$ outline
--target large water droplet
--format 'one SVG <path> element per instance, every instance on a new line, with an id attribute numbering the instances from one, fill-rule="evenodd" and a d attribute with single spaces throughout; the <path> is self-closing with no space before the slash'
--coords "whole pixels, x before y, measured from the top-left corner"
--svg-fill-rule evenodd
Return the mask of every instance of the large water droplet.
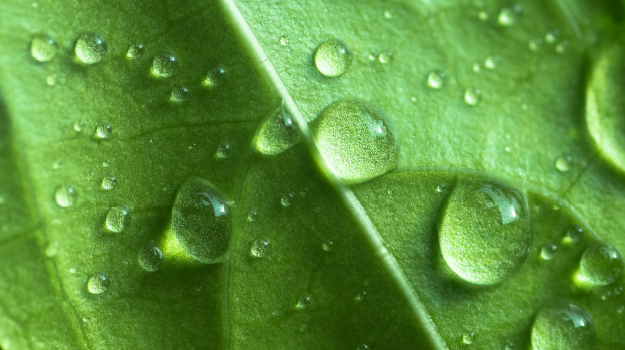
<path id="1" fill-rule="evenodd" d="M 180 65 L 178 59 L 173 54 L 169 53 L 160 53 L 154 57 L 151 71 L 153 76 L 163 78 L 168 78 L 174 75 L 179 71 Z"/>
<path id="2" fill-rule="evenodd" d="M 225 68 L 218 66 L 208 72 L 206 76 L 202 82 L 202 86 L 209 88 L 215 88 L 221 86 L 225 81 L 227 74 Z"/>
<path id="3" fill-rule="evenodd" d="M 584 309 L 570 302 L 556 302 L 542 308 L 538 313 L 533 324 L 531 334 L 531 342 L 533 350 L 589 350 L 593 348 L 595 337 L 595 331 L 591 315 Z"/>
<path id="4" fill-rule="evenodd" d="M 34 59 L 40 62 L 48 62 L 54 58 L 58 50 L 58 46 L 56 42 L 53 38 L 48 35 L 42 34 L 38 34 L 33 37 L 31 44 L 31 54 Z"/>
<path id="5" fill-rule="evenodd" d="M 320 44 L 315 51 L 314 56 L 314 62 L 320 73 L 328 77 L 336 77 L 345 73 L 351 65 L 352 61 L 352 53 L 345 43 L 337 39 L 329 39 Z"/>
<path id="6" fill-rule="evenodd" d="M 489 285 L 501 282 L 518 269 L 528 255 L 531 244 L 531 234 L 529 226 L 529 219 L 524 198 L 518 191 L 502 184 L 492 182 L 472 181 L 460 181 L 454 190 L 444 213 L 439 237 L 442 254 L 449 267 L 463 279 L 474 284 Z"/>
<path id="7" fill-rule="evenodd" d="M 108 51 L 108 46 L 104 37 L 98 33 L 90 32 L 80 36 L 75 45 L 75 53 L 78 60 L 84 64 L 93 64 L 101 62 L 105 57 Z"/>
<path id="8" fill-rule="evenodd" d="M 71 206 L 76 202 L 77 198 L 77 192 L 72 185 L 62 185 L 56 189 L 55 194 L 55 199 L 57 204 L 62 207 L 67 207 Z"/>
<path id="9" fill-rule="evenodd" d="M 130 217 L 128 208 L 120 206 L 111 208 L 108 212 L 105 221 L 105 226 L 108 231 L 115 233 L 120 233 L 129 225 Z"/>
<path id="10" fill-rule="evenodd" d="M 163 254 L 161 250 L 152 243 L 150 243 L 142 248 L 139 253 L 138 258 L 139 265 L 147 272 L 154 272 L 159 270 L 162 264 L 163 260 Z"/>
<path id="11" fill-rule="evenodd" d="M 87 283 L 87 287 L 88 291 L 92 294 L 101 294 L 107 291 L 110 283 L 110 281 L 107 274 L 103 272 L 99 272 L 90 276 Z"/>
<path id="12" fill-rule="evenodd" d="M 273 155 L 281 153 L 290 148 L 299 141 L 299 134 L 297 130 L 292 116 L 287 109 L 283 101 L 280 108 L 273 113 L 264 123 L 261 127 L 256 140 L 256 146 L 257 150 L 264 154 Z"/>
<path id="13" fill-rule="evenodd" d="M 622 257 L 616 248 L 609 243 L 600 241 L 594 243 L 587 248 L 582 257 L 580 263 L 581 272 L 586 280 L 595 285 L 603 286 L 613 283 L 621 276 L 624 266 Z"/>
<path id="14" fill-rule="evenodd" d="M 270 244 L 268 240 L 259 238 L 254 241 L 251 246 L 250 251 L 250 255 L 253 257 L 260 258 L 264 256 L 268 253 L 270 248 Z"/>
<path id="15" fill-rule="evenodd" d="M 441 88 L 444 84 L 446 77 L 445 73 L 443 71 L 439 70 L 434 70 L 429 73 L 427 81 L 427 84 L 430 88 L 437 89 Z"/>
<path id="16" fill-rule="evenodd" d="M 192 177 L 181 186 L 176 197 L 172 211 L 171 227 L 173 232 L 185 251 L 202 263 L 214 263 L 222 261 L 228 249 L 231 232 L 231 218 L 229 214 L 229 204 L 210 182 L 200 178 Z"/>
<path id="17" fill-rule="evenodd" d="M 368 180 L 396 168 L 398 164 L 398 151 L 392 123 L 379 108 L 365 101 L 354 99 L 336 101 L 324 109 L 317 118 L 310 125 L 317 145 L 323 157 L 332 171 L 344 182 L 350 184 Z"/>

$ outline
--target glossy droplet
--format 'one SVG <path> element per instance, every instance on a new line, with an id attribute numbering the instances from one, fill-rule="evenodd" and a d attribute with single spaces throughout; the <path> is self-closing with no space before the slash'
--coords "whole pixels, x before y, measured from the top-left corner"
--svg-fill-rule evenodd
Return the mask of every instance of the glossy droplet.
<path id="1" fill-rule="evenodd" d="M 437 89 L 441 88 L 444 84 L 446 77 L 445 73 L 443 71 L 439 70 L 434 70 L 429 73 L 427 80 L 427 84 L 430 88 Z"/>
<path id="2" fill-rule="evenodd" d="M 268 240 L 259 238 L 254 241 L 251 246 L 250 250 L 250 254 L 251 256 L 256 258 L 260 258 L 264 256 L 269 252 L 270 248 L 270 244 Z"/>
<path id="3" fill-rule="evenodd" d="M 52 75 L 48 75 L 46 78 L 46 84 L 49 86 L 55 86 L 57 82 L 57 76 L 53 74 Z"/>
<path id="4" fill-rule="evenodd" d="M 219 145 L 215 154 L 215 158 L 219 160 L 224 159 L 230 157 L 230 156 L 232 152 L 231 148 L 229 144 L 224 142 Z"/>
<path id="5" fill-rule="evenodd" d="M 109 138 L 112 134 L 113 129 L 111 125 L 107 123 L 103 123 L 97 127 L 95 137 L 99 139 L 105 139 Z"/>
<path id="6" fill-rule="evenodd" d="M 126 55 L 127 58 L 132 59 L 136 59 L 142 56 L 145 52 L 145 48 L 143 44 L 141 43 L 135 43 L 128 48 Z"/>
<path id="7" fill-rule="evenodd" d="M 104 37 L 98 33 L 90 32 L 80 36 L 75 45 L 75 53 L 78 60 L 84 64 L 89 65 L 99 63 L 106 57 L 108 50 L 108 46 Z"/>
<path id="8" fill-rule="evenodd" d="M 383 52 L 378 55 L 378 61 L 383 64 L 386 64 L 391 62 L 392 58 L 392 53 L 388 52 Z"/>
<path id="9" fill-rule="evenodd" d="M 557 158 L 554 164 L 556 169 L 561 172 L 567 172 L 571 170 L 572 163 L 572 159 L 569 155 L 563 154 Z"/>
<path id="10" fill-rule="evenodd" d="M 475 63 L 472 68 L 472 69 L 475 73 L 479 73 L 481 69 L 479 64 L 477 63 Z"/>
<path id="11" fill-rule="evenodd" d="M 84 120 L 79 120 L 81 121 L 76 121 L 73 126 L 74 131 L 78 132 L 82 132 L 84 129 L 85 124 Z"/>
<path id="12" fill-rule="evenodd" d="M 88 291 L 92 294 L 101 294 L 107 291 L 110 283 L 110 281 L 107 274 L 103 272 L 99 272 L 90 276 L 87 283 L 87 287 Z"/>
<path id="13" fill-rule="evenodd" d="M 55 56 L 58 50 L 58 46 L 56 42 L 53 38 L 48 35 L 42 34 L 38 34 L 33 37 L 31 44 L 31 54 L 34 59 L 40 62 L 47 62 L 52 60 Z"/>
<path id="14" fill-rule="evenodd" d="M 105 190 L 111 190 L 115 188 L 117 184 L 117 180 L 115 176 L 106 176 L 102 179 L 101 188 Z"/>
<path id="15" fill-rule="evenodd" d="M 533 350 L 589 350 L 593 349 L 595 340 L 595 331 L 592 318 L 589 312 L 582 308 L 570 302 L 556 302 L 543 307 L 538 313 L 534 321 L 531 332 L 531 344 Z"/>
<path id="16" fill-rule="evenodd" d="M 55 194 L 55 199 L 57 204 L 62 207 L 70 207 L 76 202 L 77 198 L 77 192 L 72 185 L 62 185 L 56 189 Z"/>
<path id="17" fill-rule="evenodd" d="M 398 164 L 398 151 L 393 127 L 391 122 L 381 110 L 368 102 L 356 99 L 348 99 L 335 102 L 324 109 L 320 114 L 310 125 L 313 132 L 313 136 L 322 155 L 330 169 L 345 183 L 349 184 L 361 182 L 371 179 L 396 168 Z"/>
<path id="18" fill-rule="evenodd" d="M 286 36 L 282 36 L 279 41 L 280 45 L 284 46 L 288 45 L 289 41 L 289 38 Z"/>
<path id="19" fill-rule="evenodd" d="M 352 63 L 352 53 L 345 43 L 337 39 L 329 39 L 320 44 L 314 52 L 314 63 L 320 73 L 328 77 L 336 77 L 346 73 Z"/>
<path id="20" fill-rule="evenodd" d="M 256 141 L 256 149 L 264 154 L 273 155 L 279 154 L 289 149 L 300 140 L 300 136 L 295 124 L 292 116 L 287 109 L 283 101 L 280 108 L 274 111 L 270 117 L 264 122 L 259 131 Z"/>
<path id="21" fill-rule="evenodd" d="M 185 101 L 189 99 L 189 95 L 190 95 L 189 91 L 186 87 L 182 86 L 180 86 L 172 88 L 170 95 L 170 101 L 174 102 L 175 103 L 180 103 Z"/>
<path id="22" fill-rule="evenodd" d="M 442 255 L 451 269 L 463 279 L 474 284 L 491 285 L 503 281 L 519 268 L 528 255 L 532 238 L 529 226 L 529 219 L 523 195 L 514 189 L 499 183 L 467 180 L 459 182 L 452 194 L 446 207 L 440 229 L 439 238 Z"/>
<path id="23" fill-rule="evenodd" d="M 290 193 L 283 195 L 280 200 L 280 202 L 283 207 L 287 207 L 291 205 L 292 203 L 294 194 L 293 193 Z"/>
<path id="24" fill-rule="evenodd" d="M 492 70 L 496 69 L 499 59 L 498 57 L 488 57 L 485 59 L 484 66 L 488 69 Z"/>
<path id="25" fill-rule="evenodd" d="M 167 78 L 171 77 L 177 73 L 180 67 L 180 64 L 177 58 L 173 54 L 169 53 L 160 53 L 154 57 L 151 70 L 152 75 L 156 77 L 163 78 Z"/>
<path id="26" fill-rule="evenodd" d="M 554 30 L 550 32 L 548 32 L 545 36 L 545 41 L 548 43 L 552 44 L 556 42 L 560 34 L 559 30 Z"/>
<path id="27" fill-rule="evenodd" d="M 473 343 L 475 336 L 476 335 L 472 332 L 467 332 L 463 334 L 462 341 L 464 344 L 469 345 Z"/>
<path id="28" fill-rule="evenodd" d="M 582 257 L 580 263 L 580 268 L 583 275 L 586 280 L 595 285 L 601 286 L 608 285 L 618 280 L 622 273 L 624 265 L 622 257 L 616 248 L 609 243 L 600 241 L 594 243 L 587 248 Z"/>
<path id="29" fill-rule="evenodd" d="M 506 27 L 508 27 L 512 26 L 516 24 L 519 18 L 519 13 L 517 9 L 516 8 L 512 8 L 506 7 L 508 8 L 503 8 L 499 13 L 497 20 L 498 20 L 499 25 Z"/>
<path id="30" fill-rule="evenodd" d="M 138 263 L 145 271 L 150 272 L 154 272 L 159 270 L 162 264 L 163 260 L 163 254 L 161 250 L 152 243 L 146 245 L 139 251 L 138 258 Z"/>
<path id="31" fill-rule="evenodd" d="M 120 233 L 129 225 L 130 217 L 128 208 L 119 206 L 121 207 L 112 207 L 108 212 L 105 221 L 105 226 L 108 231 L 115 233 Z"/>
<path id="32" fill-rule="evenodd" d="M 575 244 L 579 243 L 583 241 L 585 236 L 584 230 L 580 227 L 576 225 L 573 225 L 568 229 L 564 238 L 564 242 L 570 244 Z"/>
<path id="33" fill-rule="evenodd" d="M 215 263 L 223 260 L 228 249 L 231 232 L 231 220 L 229 203 L 214 187 L 209 181 L 192 176 L 179 189 L 172 209 L 171 228 L 173 232 L 185 251 L 199 261 L 205 263 Z"/>
<path id="34" fill-rule="evenodd" d="M 471 106 L 473 106 L 477 105 L 480 101 L 481 97 L 481 91 L 474 87 L 470 87 L 465 90 L 464 95 L 464 99 L 465 103 Z"/>
<path id="35" fill-rule="evenodd" d="M 550 260 L 554 259 L 557 253 L 557 246 L 552 243 L 547 244 L 541 248 L 541 252 L 540 255 L 543 260 Z"/>
<path id="36" fill-rule="evenodd" d="M 298 300 L 295 307 L 297 309 L 305 309 L 311 306 L 311 300 L 310 296 L 306 295 L 302 295 Z"/>
<path id="37" fill-rule="evenodd" d="M 202 82 L 202 86 L 209 88 L 215 88 L 221 86 L 225 82 L 227 74 L 225 68 L 218 66 L 208 72 L 206 76 Z"/>

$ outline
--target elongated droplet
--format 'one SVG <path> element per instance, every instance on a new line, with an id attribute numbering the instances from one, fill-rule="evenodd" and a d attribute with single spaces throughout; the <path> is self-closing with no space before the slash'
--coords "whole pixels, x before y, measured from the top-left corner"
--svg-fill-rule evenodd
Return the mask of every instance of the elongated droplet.
<path id="1" fill-rule="evenodd" d="M 215 88 L 221 86 L 225 82 L 227 74 L 225 68 L 218 66 L 208 72 L 206 76 L 202 82 L 202 86 L 209 88 Z"/>
<path id="2" fill-rule="evenodd" d="M 130 217 L 128 208 L 120 206 L 111 208 L 108 212 L 105 221 L 105 226 L 108 231 L 115 233 L 120 233 L 129 225 Z"/>
<path id="3" fill-rule="evenodd" d="M 328 165 L 341 180 L 348 184 L 361 182 L 371 179 L 396 168 L 398 164 L 398 152 L 393 125 L 381 110 L 368 102 L 356 99 L 348 99 L 335 102 L 325 108 L 315 120 L 310 124 L 314 138 L 321 153 Z"/>
<path id="4" fill-rule="evenodd" d="M 345 43 L 337 39 L 329 39 L 320 44 L 315 51 L 314 56 L 314 61 L 315 65 L 321 74 L 328 77 L 337 77 L 347 72 L 352 62 L 352 53 Z"/>
<path id="5" fill-rule="evenodd" d="M 138 260 L 139 264 L 145 271 L 150 272 L 154 272 L 159 270 L 162 264 L 163 260 L 163 254 L 161 250 L 152 243 L 151 243 L 144 246 L 140 251 L 138 256 Z"/>
<path id="6" fill-rule="evenodd" d="M 300 137 L 292 116 L 288 111 L 284 103 L 282 103 L 280 108 L 274 111 L 271 116 L 267 119 L 261 127 L 256 140 L 256 149 L 262 153 L 270 155 L 275 155 L 283 152 L 290 148 L 299 141 Z"/>
<path id="7" fill-rule="evenodd" d="M 58 46 L 56 42 L 53 38 L 48 35 L 42 34 L 38 34 L 33 37 L 31 44 L 31 54 L 34 59 L 40 62 L 47 62 L 52 60 L 55 56 L 58 50 Z"/>
<path id="8" fill-rule="evenodd" d="M 231 232 L 231 220 L 229 204 L 210 182 L 200 178 L 192 177 L 187 180 L 180 188 L 176 197 L 172 211 L 171 227 L 173 232 L 185 251 L 199 261 L 205 263 L 214 263 L 222 261 L 228 249 Z"/>
<path id="9" fill-rule="evenodd" d="M 621 276 L 624 265 L 622 257 L 616 248 L 609 243 L 601 241 L 594 243 L 587 248 L 582 257 L 580 263 L 581 271 L 586 280 L 595 285 L 601 286 L 608 285 L 615 282 Z"/>
<path id="10" fill-rule="evenodd" d="M 542 308 L 538 313 L 533 324 L 531 334 L 531 339 L 532 349 L 537 350 L 590 350 L 594 347 L 595 337 L 595 332 L 592 317 L 588 311 L 570 302 L 554 302 Z"/>
<path id="11" fill-rule="evenodd" d="M 491 182 L 465 180 L 458 183 L 450 198 L 442 220 L 439 236 L 442 255 L 451 269 L 463 279 L 474 284 L 491 285 L 503 281 L 519 268 L 528 255 L 531 244 L 531 234 L 529 226 L 529 219 L 523 195 L 514 189 L 499 183 Z"/>
<path id="12" fill-rule="evenodd" d="M 270 248 L 270 244 L 268 240 L 259 238 L 260 239 L 257 239 L 253 242 L 250 250 L 250 254 L 252 257 L 259 258 L 263 257 L 268 253 Z"/>
<path id="13" fill-rule="evenodd" d="M 161 78 L 167 78 L 171 77 L 177 73 L 180 67 L 180 64 L 177 58 L 173 54 L 169 53 L 161 53 L 154 57 L 151 71 L 153 76 Z"/>
<path id="14" fill-rule="evenodd" d="M 99 272 L 90 276 L 87 283 L 87 287 L 88 291 L 92 294 L 101 294 L 107 291 L 109 286 L 110 282 L 109 278 L 107 274 L 103 272 Z"/>
<path id="15" fill-rule="evenodd" d="M 99 63 L 106 57 L 108 50 L 108 46 L 104 37 L 97 33 L 89 32 L 80 36 L 77 41 L 75 47 L 75 53 L 78 60 L 84 64 L 89 65 Z"/>
<path id="16" fill-rule="evenodd" d="M 427 81 L 427 85 L 431 88 L 436 89 L 440 89 L 444 84 L 446 77 L 445 73 L 443 71 L 439 70 L 434 70 L 429 73 Z"/>
<path id="17" fill-rule="evenodd" d="M 77 192 L 72 185 L 62 185 L 56 189 L 55 194 L 55 199 L 57 204 L 62 207 L 70 207 L 76 202 L 77 198 Z"/>

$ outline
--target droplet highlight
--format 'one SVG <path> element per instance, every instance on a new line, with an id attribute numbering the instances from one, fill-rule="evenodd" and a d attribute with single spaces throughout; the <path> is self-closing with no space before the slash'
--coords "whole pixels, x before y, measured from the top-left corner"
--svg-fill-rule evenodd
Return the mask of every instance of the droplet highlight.
<path id="1" fill-rule="evenodd" d="M 314 52 L 314 63 L 319 72 L 325 76 L 330 77 L 337 77 L 346 73 L 352 63 L 352 53 L 345 43 L 337 39 L 329 39 L 320 44 Z"/>
<path id="2" fill-rule="evenodd" d="M 113 190 L 117 185 L 117 180 L 115 176 L 105 176 L 102 180 L 101 185 L 102 189 L 107 190 Z"/>
<path id="3" fill-rule="evenodd" d="M 555 258 L 557 254 L 557 248 L 558 248 L 555 244 L 551 243 L 548 243 L 541 248 L 541 254 L 540 252 L 541 259 L 546 260 L 551 260 Z"/>
<path id="4" fill-rule="evenodd" d="M 188 100 L 190 94 L 188 88 L 187 88 L 183 86 L 179 86 L 172 88 L 170 95 L 170 101 L 174 102 L 175 103 L 180 103 Z"/>
<path id="5" fill-rule="evenodd" d="M 135 43 L 130 46 L 127 51 L 126 56 L 129 59 L 136 59 L 142 57 L 145 52 L 145 48 L 143 44 L 141 43 Z"/>
<path id="6" fill-rule="evenodd" d="M 107 139 L 112 135 L 113 129 L 111 125 L 107 123 L 102 123 L 104 124 L 99 125 L 96 129 L 95 137 L 98 139 Z"/>
<path id="7" fill-rule="evenodd" d="M 256 149 L 264 154 L 273 155 L 279 154 L 289 149 L 300 140 L 300 136 L 291 114 L 283 102 L 279 109 L 275 110 L 268 119 L 264 122 L 259 131 L 256 141 Z"/>
<path id="8" fill-rule="evenodd" d="M 227 74 L 225 68 L 218 66 L 213 69 L 209 70 L 203 81 L 201 85 L 206 88 L 215 88 L 220 86 L 224 84 Z"/>
<path id="9" fill-rule="evenodd" d="M 554 164 L 555 168 L 560 172 L 561 172 L 565 173 L 570 171 L 572 167 L 572 157 L 566 154 L 563 154 L 557 158 Z"/>

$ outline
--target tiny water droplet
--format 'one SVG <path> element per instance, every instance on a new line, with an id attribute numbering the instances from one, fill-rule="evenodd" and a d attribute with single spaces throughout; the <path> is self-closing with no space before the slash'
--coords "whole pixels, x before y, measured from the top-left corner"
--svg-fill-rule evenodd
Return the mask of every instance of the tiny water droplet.
<path id="1" fill-rule="evenodd" d="M 567 231 L 565 236 L 563 240 L 565 243 L 574 244 L 579 243 L 583 241 L 585 236 L 584 230 L 580 227 L 576 225 L 572 225 Z"/>
<path id="2" fill-rule="evenodd" d="M 247 220 L 251 222 L 255 222 L 257 219 L 257 215 L 258 215 L 256 211 L 252 211 L 248 213 Z"/>
<path id="3" fill-rule="evenodd" d="M 556 43 L 555 49 L 556 53 L 557 53 L 561 54 L 565 52 L 568 47 L 569 43 L 567 40 L 563 40 L 563 41 L 557 44 Z"/>
<path id="4" fill-rule="evenodd" d="M 556 42 L 560 34 L 559 30 L 555 30 L 548 32 L 545 36 L 545 41 L 548 43 L 552 44 Z"/>
<path id="5" fill-rule="evenodd" d="M 38 34 L 33 37 L 31 44 L 31 54 L 33 58 L 39 62 L 48 62 L 52 60 L 55 56 L 58 51 L 58 46 L 55 40 L 51 36 L 43 34 Z"/>
<path id="6" fill-rule="evenodd" d="M 163 260 L 163 255 L 162 251 L 151 242 L 143 247 L 139 252 L 138 257 L 138 263 L 145 271 L 150 272 L 155 272 L 159 270 L 162 264 Z"/>
<path id="7" fill-rule="evenodd" d="M 108 231 L 115 233 L 120 233 L 129 225 L 130 217 L 128 208 L 120 206 L 111 208 L 108 212 L 105 221 L 105 226 Z"/>
<path id="8" fill-rule="evenodd" d="M 589 350 L 593 348 L 595 339 L 595 332 L 592 317 L 588 311 L 572 303 L 563 301 L 561 302 L 554 302 L 542 308 L 538 313 L 533 324 L 531 334 L 531 345 L 534 350 L 553 350 L 557 349 L 578 350 Z"/>
<path id="9" fill-rule="evenodd" d="M 213 69 L 209 71 L 204 79 L 201 84 L 203 86 L 207 88 L 215 88 L 221 86 L 225 82 L 227 74 L 226 70 L 222 66 L 218 66 Z"/>
<path id="10" fill-rule="evenodd" d="M 542 247 L 541 252 L 541 258 L 544 260 L 550 260 L 554 259 L 557 253 L 557 248 L 558 248 L 554 243 L 549 243 Z"/>
<path id="11" fill-rule="evenodd" d="M 364 299 L 366 295 L 366 291 L 361 291 L 354 297 L 354 301 L 359 302 L 360 302 Z"/>
<path id="12" fill-rule="evenodd" d="M 367 57 L 371 61 L 376 61 L 377 59 L 377 54 L 373 52 L 370 52 Z"/>
<path id="13" fill-rule="evenodd" d="M 57 82 L 57 76 L 55 74 L 51 74 L 46 77 L 46 84 L 49 86 L 55 86 Z"/>
<path id="14" fill-rule="evenodd" d="M 75 122 L 73 128 L 76 132 L 82 132 L 84 130 L 85 122 L 82 120 Z"/>
<path id="15" fill-rule="evenodd" d="M 145 48 L 143 44 L 141 43 L 135 43 L 130 46 L 127 51 L 126 56 L 127 58 L 132 59 L 136 59 L 142 56 L 145 52 Z"/>
<path id="16" fill-rule="evenodd" d="M 363 343 L 364 344 L 359 344 L 356 348 L 356 350 L 366 350 L 370 349 L 368 345 Z"/>
<path id="17" fill-rule="evenodd" d="M 472 70 L 476 73 L 479 73 L 481 70 L 480 65 L 477 63 L 476 63 L 472 66 Z"/>
<path id="18" fill-rule="evenodd" d="M 516 350 L 516 348 L 515 344 L 511 342 L 511 343 L 506 344 L 504 348 L 504 350 Z"/>
<path id="19" fill-rule="evenodd" d="M 172 89 L 170 95 L 170 101 L 174 102 L 175 103 L 180 103 L 185 101 L 189 99 L 189 93 L 190 95 L 188 88 L 187 88 L 183 86 L 177 86 L 173 88 Z"/>
<path id="20" fill-rule="evenodd" d="M 77 198 L 77 192 L 72 185 L 62 185 L 56 189 L 55 194 L 55 199 L 57 204 L 62 207 L 70 207 L 76 202 Z"/>
<path id="21" fill-rule="evenodd" d="M 103 36 L 94 32 L 89 32 L 81 35 L 78 39 L 75 46 L 75 53 L 78 60 L 84 64 L 90 65 L 101 62 L 107 54 L 108 50 L 107 42 Z"/>
<path id="22" fill-rule="evenodd" d="M 279 154 L 289 149 L 300 140 L 300 136 L 291 114 L 283 101 L 279 109 L 276 109 L 268 119 L 264 122 L 259 131 L 256 140 L 256 146 L 257 150 L 264 154 L 273 155 Z"/>
<path id="23" fill-rule="evenodd" d="M 625 311 L 625 306 L 621 305 L 617 310 L 618 315 L 619 314 L 623 314 Z"/>
<path id="24" fill-rule="evenodd" d="M 496 69 L 499 59 L 498 57 L 488 57 L 485 59 L 484 66 L 488 69 L 492 70 Z"/>
<path id="25" fill-rule="evenodd" d="M 463 343 L 467 345 L 469 345 L 473 343 L 475 336 L 476 335 L 472 332 L 466 332 L 463 334 L 462 341 Z"/>
<path id="26" fill-rule="evenodd" d="M 114 189 L 117 184 L 117 180 L 115 176 L 105 176 L 102 180 L 101 185 L 102 189 L 106 190 L 110 190 Z"/>
<path id="27" fill-rule="evenodd" d="M 464 99 L 465 103 L 471 106 L 475 106 L 479 103 L 481 98 L 481 94 L 480 90 L 479 90 L 474 87 L 470 87 L 465 90 L 464 95 Z"/>
<path id="28" fill-rule="evenodd" d="M 478 14 L 478 18 L 483 21 L 489 20 L 488 19 L 489 17 L 487 12 L 485 11 L 479 11 Z"/>
<path id="29" fill-rule="evenodd" d="M 572 163 L 572 159 L 569 155 L 565 154 L 563 154 L 557 158 L 554 164 L 556 169 L 561 172 L 567 172 L 571 170 Z"/>
<path id="30" fill-rule="evenodd" d="M 59 160 L 53 162 L 52 167 L 55 171 L 56 170 L 60 169 L 62 164 Z"/>
<path id="31" fill-rule="evenodd" d="M 73 267 L 69 269 L 69 271 L 71 274 L 75 274 L 77 271 L 78 270 L 74 267 Z"/>
<path id="32" fill-rule="evenodd" d="M 391 62 L 393 56 L 392 53 L 388 52 L 383 52 L 378 55 L 378 61 L 383 64 L 386 64 Z"/>
<path id="33" fill-rule="evenodd" d="M 103 123 L 97 127 L 95 137 L 98 139 L 108 139 L 112 134 L 113 129 L 111 125 L 107 123 Z"/>
<path id="34" fill-rule="evenodd" d="M 443 192 L 443 191 L 445 187 L 445 185 L 439 185 L 436 187 L 436 191 L 440 193 Z"/>
<path id="35" fill-rule="evenodd" d="M 534 39 L 533 39 L 528 42 L 528 46 L 531 51 L 538 51 L 542 45 L 543 43 L 542 39 L 538 38 Z"/>
<path id="36" fill-rule="evenodd" d="M 446 77 L 445 73 L 441 70 L 434 70 L 429 73 L 427 80 L 427 84 L 430 88 L 437 89 L 441 88 L 444 84 Z"/>
<path id="37" fill-rule="evenodd" d="M 296 309 L 305 309 L 311 306 L 311 300 L 310 296 L 306 295 L 302 295 L 298 300 L 295 306 Z"/>
<path id="38" fill-rule="evenodd" d="M 88 280 L 87 287 L 88 291 L 92 294 L 101 294 L 107 291 L 109 286 L 110 282 L 109 278 L 107 274 L 103 272 L 99 272 L 90 276 Z"/>
<path id="39" fill-rule="evenodd" d="M 580 268 L 582 273 L 586 280 L 595 285 L 602 286 L 608 285 L 618 280 L 622 273 L 624 265 L 622 257 L 616 248 L 611 243 L 600 241 L 594 243 L 588 247 L 582 256 L 580 263 Z"/>
<path id="40" fill-rule="evenodd" d="M 103 162 L 102 165 L 104 167 L 108 167 L 110 166 L 110 162 L 107 160 Z"/>
<path id="41" fill-rule="evenodd" d="M 215 158 L 219 160 L 221 159 L 225 159 L 230 157 L 232 152 L 231 148 L 229 144 L 224 142 L 219 145 L 215 154 Z"/>
<path id="42" fill-rule="evenodd" d="M 506 7 L 506 8 L 501 9 L 497 18 L 499 25 L 504 27 L 508 27 L 512 26 L 516 24 L 519 18 L 519 13 L 517 9 L 515 8 Z"/>
<path id="43" fill-rule="evenodd" d="M 180 67 L 180 64 L 176 56 L 171 53 L 160 53 L 154 57 L 152 65 L 151 72 L 154 77 L 163 78 L 167 78 L 171 77 L 177 73 Z"/>
<path id="44" fill-rule="evenodd" d="M 331 241 L 326 241 L 322 243 L 322 249 L 327 252 L 331 250 L 333 246 L 333 242 Z"/>
<path id="45" fill-rule="evenodd" d="M 337 39 L 329 39 L 320 44 L 314 52 L 314 63 L 319 72 L 325 76 L 330 77 L 336 77 L 346 73 L 352 63 L 352 53 L 348 46 L 343 42 Z"/>
<path id="46" fill-rule="evenodd" d="M 286 36 L 282 36 L 279 41 L 280 45 L 284 46 L 288 45 L 289 41 L 289 38 Z"/>
<path id="47" fill-rule="evenodd" d="M 250 255 L 253 257 L 257 258 L 261 258 L 263 257 L 269 252 L 270 248 L 270 243 L 268 240 L 259 238 L 254 241 L 251 246 L 250 251 Z"/>

